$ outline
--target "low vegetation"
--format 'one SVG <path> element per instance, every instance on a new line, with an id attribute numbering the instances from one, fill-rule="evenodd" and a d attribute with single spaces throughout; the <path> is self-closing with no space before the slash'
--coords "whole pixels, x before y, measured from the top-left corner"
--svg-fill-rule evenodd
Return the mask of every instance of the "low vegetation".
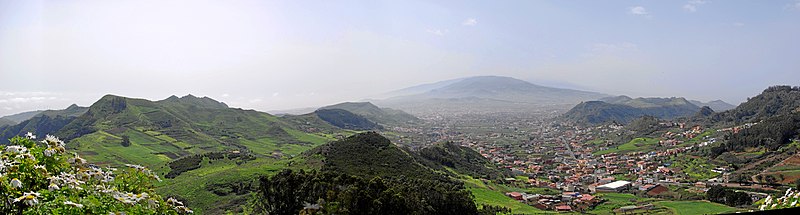
<path id="1" fill-rule="evenodd" d="M 1 146 L 2 156 L 0 178 L 2 182 L 0 186 L 0 194 L 7 196 L 6 200 L 0 202 L 0 211 L 4 214 L 115 214 L 119 213 L 142 214 L 183 214 L 194 212 L 173 198 L 164 199 L 154 191 L 154 181 L 160 180 L 154 172 L 142 166 L 129 164 L 124 167 L 100 167 L 86 162 L 86 160 L 76 155 L 71 155 L 66 151 L 64 142 L 53 136 L 48 136 L 39 143 L 33 134 L 29 133 L 26 138 L 16 137 L 10 139 L 10 144 Z"/>

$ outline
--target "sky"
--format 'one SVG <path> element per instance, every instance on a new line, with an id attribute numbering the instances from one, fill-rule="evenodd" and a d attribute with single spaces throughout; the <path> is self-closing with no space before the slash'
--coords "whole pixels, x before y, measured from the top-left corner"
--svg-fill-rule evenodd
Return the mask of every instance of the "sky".
<path id="1" fill-rule="evenodd" d="M 74 103 L 87 107 L 105 94 L 159 100 L 174 95 L 210 96 L 231 106 L 265 111 L 319 106 L 346 101 L 355 101 L 414 85 L 477 75 L 509 76 L 547 86 L 566 87 L 617 95 L 660 97 L 678 96 L 706 101 L 720 99 L 737 105 L 772 85 L 800 85 L 800 0 L 749 1 L 729 0 L 658 1 L 654 0 L 610 1 L 380 1 L 206 1 L 202 0 L 180 1 L 74 1 L 0 0 L 0 116 L 36 109 L 62 109 Z"/>

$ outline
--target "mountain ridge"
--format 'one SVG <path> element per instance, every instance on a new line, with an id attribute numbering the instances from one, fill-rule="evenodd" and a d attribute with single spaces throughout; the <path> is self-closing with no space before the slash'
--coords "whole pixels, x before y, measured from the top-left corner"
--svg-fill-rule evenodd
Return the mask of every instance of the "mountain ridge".
<path id="1" fill-rule="evenodd" d="M 456 79 L 439 82 L 433 84 L 413 86 L 405 89 L 414 88 L 424 89 L 424 92 L 413 94 L 398 96 L 380 100 L 368 100 L 380 106 L 399 109 L 414 114 L 424 114 L 441 113 L 445 110 L 449 113 L 494 112 L 526 112 L 543 108 L 541 107 L 561 109 L 563 104 L 571 106 L 582 101 L 602 98 L 609 95 L 599 93 L 541 86 L 510 77 L 498 76 L 475 76 L 460 79 Z M 468 98 L 470 102 L 462 102 Z"/>

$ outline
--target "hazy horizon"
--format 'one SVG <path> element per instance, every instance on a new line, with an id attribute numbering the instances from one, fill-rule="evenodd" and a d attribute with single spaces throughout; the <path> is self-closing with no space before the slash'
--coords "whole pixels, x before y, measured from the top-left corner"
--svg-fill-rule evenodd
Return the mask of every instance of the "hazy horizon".
<path id="1" fill-rule="evenodd" d="M 0 1 L 0 102 L 0 116 L 33 110 L 62 109 L 73 103 L 86 107 L 105 94 L 159 100 L 175 95 L 208 96 L 234 107 L 264 111 L 311 107 L 365 99 L 375 95 L 416 85 L 479 75 L 509 76 L 541 85 L 636 97 L 681 97 L 704 101 L 720 99 L 735 105 L 773 85 L 798 85 L 800 46 L 800 0 L 760 1 L 545 1 L 488 2 L 358 1 L 317 2 L 309 1 L 112 1 Z"/>

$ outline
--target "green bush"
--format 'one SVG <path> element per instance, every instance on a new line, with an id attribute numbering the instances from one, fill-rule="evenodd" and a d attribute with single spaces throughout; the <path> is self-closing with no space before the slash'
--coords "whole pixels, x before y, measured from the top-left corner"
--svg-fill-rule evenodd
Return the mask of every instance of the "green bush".
<path id="1" fill-rule="evenodd" d="M 15 137 L 10 139 L 10 144 L 0 146 L 0 195 L 7 197 L 0 201 L 0 213 L 5 214 L 178 214 L 193 213 L 178 200 L 170 198 L 166 200 L 154 192 L 153 180 L 160 180 L 157 175 L 145 167 L 129 164 L 121 168 L 101 167 L 88 163 L 76 154 L 69 155 L 64 147 L 64 142 L 53 136 L 48 135 L 44 140 L 37 142 L 34 135 L 30 133 L 24 137 Z"/>

